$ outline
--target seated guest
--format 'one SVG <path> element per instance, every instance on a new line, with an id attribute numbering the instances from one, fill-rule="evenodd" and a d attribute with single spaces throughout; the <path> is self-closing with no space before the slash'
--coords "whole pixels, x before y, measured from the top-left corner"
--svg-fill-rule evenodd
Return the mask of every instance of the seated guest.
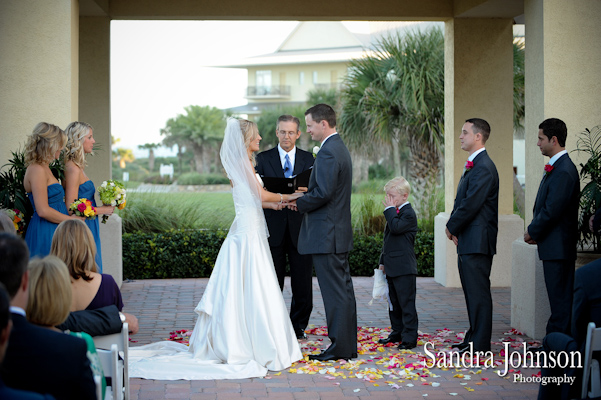
<path id="1" fill-rule="evenodd" d="M 9 296 L 5 289 L 3 284 L 0 283 L 0 364 L 1 364 L 5 354 L 12 325 L 9 308 L 10 302 Z M 55 398 L 49 395 L 43 395 L 38 393 L 8 388 L 0 378 L 0 399 L 23 400 L 51 400 Z"/>
<path id="2" fill-rule="evenodd" d="M 55 326 L 61 323 L 67 318 L 72 302 L 71 284 L 67 268 L 61 260 L 54 256 L 48 256 L 42 259 L 35 258 L 29 264 L 29 293 L 26 312 L 28 322 L 58 332 L 62 332 Z M 101 364 L 92 337 L 86 333 L 80 332 L 71 332 L 67 334 L 85 340 L 87 347 L 87 354 L 93 374 L 100 378 L 103 389 L 101 393 L 105 394 L 106 384 Z"/>
<path id="3" fill-rule="evenodd" d="M 9 339 L 9 343 L 4 360 L 0 369 L 0 377 L 8 387 L 31 390 L 40 393 L 49 393 L 57 399 L 96 399 L 95 384 L 87 355 L 87 348 L 85 340 L 34 325 L 27 321 L 25 312 L 28 300 L 29 273 L 27 269 L 29 254 L 25 242 L 14 234 L 0 233 L 0 282 L 4 284 L 11 299 L 11 315 L 13 326 Z"/>
<path id="4" fill-rule="evenodd" d="M 543 339 L 543 347 L 545 351 L 564 351 L 568 352 L 575 351 L 580 351 L 584 358 L 587 330 L 589 322 L 594 322 L 598 328 L 601 327 L 601 292 L 599 288 L 601 284 L 601 258 L 576 270 L 575 274 L 573 303 L 571 319 L 571 335 L 557 332 L 550 333 Z M 580 398 L 580 390 L 582 386 L 582 368 L 573 369 L 569 368 L 565 370 L 561 368 L 547 369 L 543 368 L 541 371 L 543 376 L 561 376 L 565 374 L 571 377 L 575 376 L 576 380 L 572 385 L 564 384 L 559 390 L 556 385 L 540 385 L 538 398 L 542 400 L 551 399 L 565 399 Z M 601 361 L 601 354 L 594 353 L 594 358 Z"/>
<path id="5" fill-rule="evenodd" d="M 3 211 L 5 210 L 0 210 L 0 232 L 3 232 L 16 233 L 16 230 L 14 226 L 13 222 L 9 216 Z"/>
<path id="6" fill-rule="evenodd" d="M 94 237 L 86 224 L 78 220 L 67 220 L 59 224 L 52 239 L 50 252 L 62 260 L 67 265 L 71 278 L 72 298 L 71 311 L 90 310 L 113 304 L 121 311 L 123 307 L 122 297 L 119 288 L 111 275 L 97 273 L 96 254 L 96 247 Z"/>

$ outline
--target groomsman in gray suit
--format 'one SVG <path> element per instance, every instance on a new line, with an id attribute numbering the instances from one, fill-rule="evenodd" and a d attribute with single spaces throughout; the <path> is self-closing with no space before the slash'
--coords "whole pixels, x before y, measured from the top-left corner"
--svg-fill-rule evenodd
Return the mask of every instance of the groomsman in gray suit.
<path id="1" fill-rule="evenodd" d="M 484 119 L 472 118 L 465 121 L 460 137 L 461 148 L 469 153 L 463 174 L 458 185 L 453 211 L 447 224 L 446 235 L 457 247 L 459 272 L 466 303 L 470 327 L 462 343 L 452 345 L 461 352 L 469 351 L 471 343 L 473 350 L 485 352 L 491 350 L 492 316 L 493 307 L 490 286 L 490 275 L 493 257 L 496 252 L 498 225 L 498 205 L 499 179 L 496 167 L 486 152 L 485 144 L 490 134 L 490 126 Z"/>
<path id="2" fill-rule="evenodd" d="M 310 359 L 322 361 L 357 358 L 357 318 L 355 297 L 348 260 L 348 253 L 353 247 L 350 204 L 352 181 L 352 163 L 349 151 L 336 131 L 336 115 L 331 106 L 324 104 L 319 104 L 308 109 L 305 113 L 307 131 L 315 141 L 319 141 L 321 146 L 315 160 L 307 192 L 295 202 L 298 211 L 304 214 L 298 241 L 298 250 L 300 254 L 312 254 L 313 261 L 325 307 L 328 330 L 328 335 L 331 341 L 330 347 L 318 355 L 311 355 Z"/>

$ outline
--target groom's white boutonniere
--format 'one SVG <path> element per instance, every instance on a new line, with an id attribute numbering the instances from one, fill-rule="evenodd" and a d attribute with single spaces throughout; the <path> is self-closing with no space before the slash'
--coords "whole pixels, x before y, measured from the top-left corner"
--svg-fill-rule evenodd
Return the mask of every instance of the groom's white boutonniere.
<path id="1" fill-rule="evenodd" d="M 318 152 L 319 152 L 320 148 L 320 146 L 314 146 L 313 151 L 313 156 L 316 157 Z"/>

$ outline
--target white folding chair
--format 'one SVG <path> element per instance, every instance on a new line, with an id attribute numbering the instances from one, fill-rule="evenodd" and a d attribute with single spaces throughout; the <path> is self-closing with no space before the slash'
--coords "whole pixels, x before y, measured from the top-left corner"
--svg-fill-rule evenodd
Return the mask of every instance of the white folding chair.
<path id="1" fill-rule="evenodd" d="M 593 352 L 601 350 L 601 328 L 596 328 L 595 322 L 590 322 L 587 329 L 587 333 L 584 357 L 584 363 L 583 378 L 581 394 L 581 398 L 587 398 L 587 395 L 591 397 L 597 397 L 601 396 L 601 380 L 599 362 L 592 358 Z M 591 384 L 591 391 L 588 391 L 589 379 Z"/>
<path id="2" fill-rule="evenodd" d="M 94 380 L 96 388 L 96 399 L 98 400 L 102 400 L 102 387 L 101 380 L 100 376 L 96 375 L 94 375 Z M 99 357 L 100 358 L 101 358 L 100 354 Z"/>
<path id="3" fill-rule="evenodd" d="M 122 386 L 114 386 L 117 387 L 121 387 L 121 392 L 122 394 L 119 399 L 129 400 L 129 383 L 128 360 L 128 347 L 129 343 L 128 324 L 124 323 L 121 333 L 93 337 L 94 342 L 97 349 L 111 350 L 112 345 L 116 345 L 121 359 L 117 361 L 121 367 L 122 365 L 122 373 L 119 380 Z"/>
<path id="4" fill-rule="evenodd" d="M 114 343 L 110 349 L 112 350 L 96 349 L 103 369 L 105 378 L 111 378 L 111 385 L 107 387 L 105 400 L 123 400 L 123 384 L 122 380 L 123 374 L 123 367 L 121 363 L 120 365 L 118 346 Z M 97 399 L 101 400 L 102 398 L 101 388 L 96 388 L 100 393 Z"/>

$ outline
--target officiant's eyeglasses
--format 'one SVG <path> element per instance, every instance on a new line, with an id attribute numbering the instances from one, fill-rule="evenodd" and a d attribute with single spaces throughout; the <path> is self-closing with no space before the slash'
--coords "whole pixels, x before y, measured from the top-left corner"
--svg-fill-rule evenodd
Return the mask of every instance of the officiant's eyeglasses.
<path id="1" fill-rule="evenodd" d="M 278 133 L 279 135 L 284 136 L 293 136 L 297 134 L 297 132 L 295 131 L 287 131 L 279 130 Z"/>

